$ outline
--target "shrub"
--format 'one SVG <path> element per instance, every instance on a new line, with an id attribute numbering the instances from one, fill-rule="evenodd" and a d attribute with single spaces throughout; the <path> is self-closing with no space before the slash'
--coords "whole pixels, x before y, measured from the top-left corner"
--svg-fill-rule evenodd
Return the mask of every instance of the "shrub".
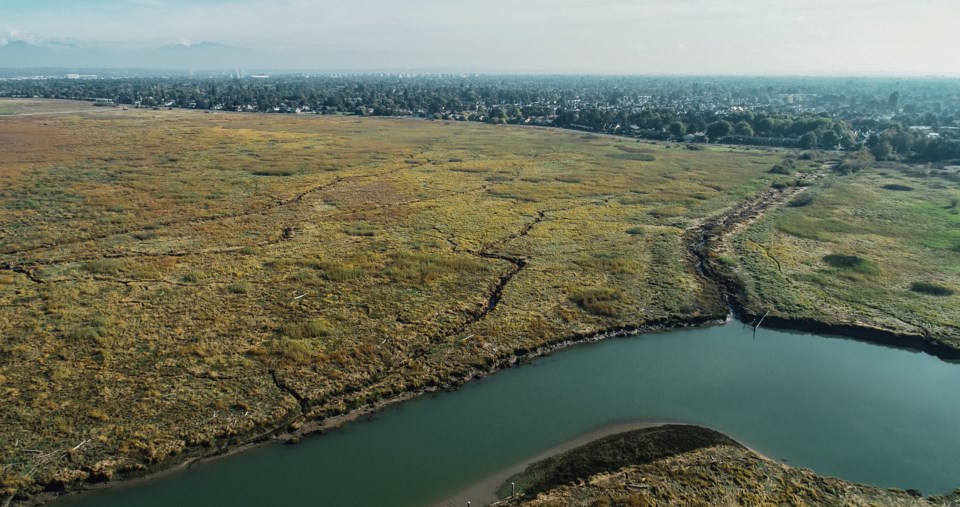
<path id="1" fill-rule="evenodd" d="M 844 157 L 840 165 L 835 168 L 835 171 L 845 174 L 853 172 L 857 172 L 870 166 L 874 161 L 873 156 L 868 152 L 864 150 L 859 152 L 851 153 Z"/>
<path id="2" fill-rule="evenodd" d="M 364 276 L 365 272 L 363 269 L 349 264 L 340 264 L 335 262 L 319 261 L 320 262 L 311 263 L 311 267 L 320 271 L 320 276 L 324 279 L 330 281 L 343 281 L 355 279 Z"/>
<path id="3" fill-rule="evenodd" d="M 912 191 L 915 189 L 909 186 L 898 184 L 888 184 L 881 187 L 888 190 L 901 191 Z"/>
<path id="4" fill-rule="evenodd" d="M 67 333 L 67 338 L 74 342 L 94 342 L 108 333 L 107 329 L 101 326 L 89 325 L 73 329 Z"/>
<path id="5" fill-rule="evenodd" d="M 352 224 L 344 228 L 343 232 L 351 236 L 366 237 L 371 237 L 376 236 L 377 230 L 375 226 L 367 223 L 355 223 L 357 224 Z"/>
<path id="6" fill-rule="evenodd" d="M 140 231 L 132 233 L 132 235 L 135 239 L 143 241 L 144 240 L 148 240 L 157 238 L 158 234 L 153 231 Z"/>
<path id="7" fill-rule="evenodd" d="M 949 296 L 955 293 L 953 290 L 947 287 L 935 283 L 927 282 L 915 282 L 911 284 L 910 289 L 915 292 L 935 296 Z"/>
<path id="8" fill-rule="evenodd" d="M 626 230 L 626 233 L 632 235 L 640 235 L 644 233 L 644 229 L 642 227 L 636 226 L 638 227 L 632 227 Z"/>
<path id="9" fill-rule="evenodd" d="M 181 279 L 183 282 L 190 283 L 194 283 L 199 282 L 205 279 L 206 275 L 201 271 L 191 271 L 182 276 Z"/>
<path id="10" fill-rule="evenodd" d="M 109 420 L 109 417 L 105 411 L 101 409 L 97 408 L 91 408 L 87 414 L 89 418 L 99 421 L 105 421 Z"/>
<path id="11" fill-rule="evenodd" d="M 653 155 L 645 153 L 613 153 L 606 155 L 610 158 L 621 160 L 629 160 L 651 162 L 656 160 L 656 157 Z"/>
<path id="12" fill-rule="evenodd" d="M 106 258 L 85 262 L 82 266 L 85 270 L 93 274 L 101 274 L 114 275 L 120 272 L 126 266 L 120 259 L 104 259 Z"/>
<path id="13" fill-rule="evenodd" d="M 320 319 L 315 319 L 304 322 L 283 324 L 280 328 L 280 333 L 285 336 L 292 339 L 298 340 L 316 338 L 327 336 L 332 333 L 332 328 L 327 321 Z"/>
<path id="14" fill-rule="evenodd" d="M 305 269 L 301 269 L 291 274 L 289 277 L 290 280 L 300 282 L 308 282 L 315 281 L 317 277 L 313 271 Z"/>
<path id="15" fill-rule="evenodd" d="M 225 290 L 229 293 L 234 294 L 245 294 L 249 292 L 249 284 L 245 283 L 230 283 L 225 286 Z"/>
<path id="16" fill-rule="evenodd" d="M 655 150 L 650 148 L 642 148 L 619 145 L 616 148 L 624 152 L 636 154 L 648 154 L 655 153 Z"/>
<path id="17" fill-rule="evenodd" d="M 823 261 L 832 266 L 838 268 L 843 268 L 852 267 L 864 262 L 864 259 L 857 256 L 837 254 L 830 254 L 823 257 Z"/>
<path id="18" fill-rule="evenodd" d="M 737 263 L 735 259 L 727 255 L 718 255 L 713 259 L 720 264 L 725 266 L 732 267 L 736 266 Z"/>
<path id="19" fill-rule="evenodd" d="M 793 172 L 789 168 L 785 166 L 780 164 L 775 164 L 769 171 L 770 173 L 777 174 L 789 175 Z"/>
<path id="20" fill-rule="evenodd" d="M 617 316 L 619 313 L 614 303 L 622 298 L 622 292 L 617 289 L 608 287 L 594 287 L 580 290 L 570 296 L 570 300 L 586 311 L 599 315 L 613 317 Z"/>
<path id="21" fill-rule="evenodd" d="M 302 364 L 310 362 L 313 357 L 316 353 L 311 345 L 308 341 L 295 339 L 281 338 L 273 343 L 273 352 L 280 357 L 283 362 Z"/>
<path id="22" fill-rule="evenodd" d="M 788 203 L 788 206 L 793 207 L 802 207 L 807 206 L 813 203 L 813 196 L 808 193 L 804 193 L 793 199 Z"/>
<path id="23" fill-rule="evenodd" d="M 293 176 L 295 173 L 295 171 L 291 169 L 279 168 L 261 168 L 253 171 L 252 174 L 259 176 L 278 176 L 282 177 Z"/>
<path id="24" fill-rule="evenodd" d="M 823 257 L 823 261 L 832 267 L 840 269 L 849 269 L 858 272 L 868 274 L 874 274 L 878 272 L 877 268 L 872 262 L 854 255 L 833 254 L 829 254 Z"/>
<path id="25" fill-rule="evenodd" d="M 635 272 L 628 257 L 610 253 L 595 253 L 595 254 L 583 257 L 574 261 L 578 265 L 589 269 L 593 269 L 609 273 L 625 274 Z"/>

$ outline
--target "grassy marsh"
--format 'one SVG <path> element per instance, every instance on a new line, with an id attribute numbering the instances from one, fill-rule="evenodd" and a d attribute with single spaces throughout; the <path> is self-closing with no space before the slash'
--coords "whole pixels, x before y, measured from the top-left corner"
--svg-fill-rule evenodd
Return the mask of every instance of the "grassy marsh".
<path id="1" fill-rule="evenodd" d="M 269 430 L 337 414 L 412 390 L 446 384 L 522 351 L 610 328 L 672 318 L 724 315 L 727 309 L 691 270 L 682 236 L 686 227 L 788 177 L 767 173 L 783 157 L 780 152 L 719 147 L 700 151 L 555 130 L 403 120 L 193 113 L 188 111 L 98 110 L 94 113 L 0 117 L 0 139 L 18 139 L 0 155 L 0 312 L 0 393 L 5 409 L 0 415 L 0 492 L 25 494 L 162 468 Z"/>
<path id="2" fill-rule="evenodd" d="M 809 190 L 810 202 L 802 207 L 784 207 L 768 215 L 734 240 L 734 252 L 743 267 L 737 274 L 746 285 L 747 305 L 753 313 L 762 314 L 768 310 L 780 315 L 812 318 L 828 322 L 863 325 L 920 335 L 955 346 L 960 343 L 960 300 L 955 292 L 960 288 L 960 259 L 956 247 L 960 239 L 960 217 L 952 204 L 960 195 L 960 186 L 955 180 L 922 168 L 890 165 L 827 179 Z"/>

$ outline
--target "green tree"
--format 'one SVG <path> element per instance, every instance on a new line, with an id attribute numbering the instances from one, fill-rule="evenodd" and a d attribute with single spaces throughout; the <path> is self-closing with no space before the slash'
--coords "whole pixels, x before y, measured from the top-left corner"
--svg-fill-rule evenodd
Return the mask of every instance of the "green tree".
<path id="1" fill-rule="evenodd" d="M 671 135 L 675 137 L 682 137 L 687 133 L 687 129 L 685 124 L 679 121 L 674 121 L 669 125 L 668 129 Z"/>
<path id="2" fill-rule="evenodd" d="M 734 130 L 737 135 L 748 136 L 754 136 L 754 131 L 748 122 L 744 121 L 740 121 L 734 125 Z"/>
<path id="3" fill-rule="evenodd" d="M 812 131 L 810 131 L 801 136 L 799 143 L 799 147 L 805 149 L 815 148 L 818 144 L 818 139 L 816 133 Z"/>
<path id="4" fill-rule="evenodd" d="M 766 117 L 759 120 L 755 123 L 757 131 L 763 135 L 769 136 L 773 136 L 775 130 L 778 126 L 779 122 L 771 117 Z"/>
<path id="5" fill-rule="evenodd" d="M 731 123 L 725 120 L 720 120 L 707 125 L 706 134 L 713 140 L 721 138 L 730 134 L 734 128 Z"/>
<path id="6" fill-rule="evenodd" d="M 495 106 L 489 110 L 488 121 L 492 123 L 504 123 L 507 118 L 507 114 L 500 106 Z"/>
<path id="7" fill-rule="evenodd" d="M 899 91 L 894 91 L 889 95 L 888 100 L 888 108 L 893 111 L 897 110 L 899 103 Z"/>
<path id="8" fill-rule="evenodd" d="M 891 139 L 891 144 L 894 150 L 898 153 L 904 154 L 910 152 L 914 142 L 914 135 L 910 132 L 901 130 L 894 135 Z"/>
<path id="9" fill-rule="evenodd" d="M 876 159 L 880 161 L 887 160 L 892 156 L 893 150 L 891 145 L 888 141 L 884 140 L 873 146 L 870 150 Z"/>
<path id="10" fill-rule="evenodd" d="M 841 138 L 834 130 L 828 130 L 820 136 L 820 146 L 824 148 L 830 149 L 834 149 L 840 142 Z"/>

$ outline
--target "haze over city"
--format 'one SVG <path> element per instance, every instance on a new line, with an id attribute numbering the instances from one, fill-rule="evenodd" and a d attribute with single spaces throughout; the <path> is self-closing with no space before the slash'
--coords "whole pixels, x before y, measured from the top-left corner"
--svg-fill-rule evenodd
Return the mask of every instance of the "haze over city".
<path id="1" fill-rule="evenodd" d="M 79 3 L 66 0 L 25 1 L 0 4 L 0 67 L 152 67 L 202 69 L 264 68 L 364 71 L 432 71 L 447 72 L 621 74 L 957 74 L 960 57 L 954 50 L 960 43 L 954 24 L 960 15 L 960 4 L 952 0 L 893 1 L 869 0 L 742 1 L 734 3 L 703 0 L 544 0 L 468 2 L 463 0 L 360 0 L 349 2 L 289 0 L 262 1 L 244 0 L 98 0 Z"/>

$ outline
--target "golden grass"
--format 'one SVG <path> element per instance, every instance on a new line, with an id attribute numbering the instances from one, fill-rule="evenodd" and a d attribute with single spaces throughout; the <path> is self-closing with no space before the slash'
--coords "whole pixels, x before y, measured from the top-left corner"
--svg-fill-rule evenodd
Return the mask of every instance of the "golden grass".
<path id="1" fill-rule="evenodd" d="M 288 423 L 306 407 L 310 417 L 322 417 L 429 384 L 443 383 L 518 352 L 581 334 L 664 318 L 722 314 L 726 311 L 690 270 L 682 240 L 684 228 L 783 178 L 765 172 L 782 157 L 778 152 L 722 149 L 699 151 L 554 130 L 406 120 L 302 117 L 133 110 L 60 115 L 0 117 L 0 137 L 25 140 L 0 153 L 0 263 L 23 270 L 0 270 L 0 393 L 4 409 L 0 414 L 0 490 L 31 492 L 37 484 L 106 478 L 154 464 L 168 466 L 191 454 Z M 496 308 L 489 313 L 491 295 L 500 294 Z"/>

